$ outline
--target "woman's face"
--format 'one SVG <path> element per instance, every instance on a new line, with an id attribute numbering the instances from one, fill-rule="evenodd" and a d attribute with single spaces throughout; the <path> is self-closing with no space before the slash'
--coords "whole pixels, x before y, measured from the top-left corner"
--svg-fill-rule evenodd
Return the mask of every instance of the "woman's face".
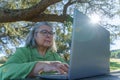
<path id="1" fill-rule="evenodd" d="M 53 36 L 54 34 L 51 27 L 44 25 L 42 26 L 40 26 L 38 31 L 36 32 L 35 39 L 38 46 L 38 47 L 42 47 L 47 48 L 52 46 L 53 42 Z"/>

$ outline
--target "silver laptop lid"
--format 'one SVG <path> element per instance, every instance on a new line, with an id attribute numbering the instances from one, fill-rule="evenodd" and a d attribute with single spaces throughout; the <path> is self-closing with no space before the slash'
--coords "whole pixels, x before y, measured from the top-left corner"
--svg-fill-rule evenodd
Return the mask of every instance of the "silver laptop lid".
<path id="1" fill-rule="evenodd" d="M 109 61 L 110 51 L 109 47 L 110 41 L 109 37 L 110 35 L 108 31 L 102 27 L 101 27 L 97 25 L 92 25 L 90 22 L 89 18 L 85 15 L 77 10 L 75 10 L 74 13 L 73 30 L 72 39 L 71 56 L 69 74 L 69 79 L 74 79 L 87 77 L 96 76 L 94 75 L 108 74 L 109 72 Z"/>

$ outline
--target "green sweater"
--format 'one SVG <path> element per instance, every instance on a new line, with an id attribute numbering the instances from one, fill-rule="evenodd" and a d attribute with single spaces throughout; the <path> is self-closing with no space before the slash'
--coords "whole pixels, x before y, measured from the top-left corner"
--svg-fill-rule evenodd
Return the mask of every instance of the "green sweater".
<path id="1" fill-rule="evenodd" d="M 20 79 L 18 78 L 22 79 L 26 78 L 29 73 L 30 73 L 34 66 L 37 62 L 38 61 L 59 61 L 64 62 L 64 61 L 59 55 L 59 54 L 48 51 L 47 51 L 45 55 L 43 56 L 39 54 L 36 48 L 32 48 L 23 47 L 16 49 L 16 51 L 14 55 L 12 55 L 4 65 L 0 67 L 0 80 L 16 79 Z"/>

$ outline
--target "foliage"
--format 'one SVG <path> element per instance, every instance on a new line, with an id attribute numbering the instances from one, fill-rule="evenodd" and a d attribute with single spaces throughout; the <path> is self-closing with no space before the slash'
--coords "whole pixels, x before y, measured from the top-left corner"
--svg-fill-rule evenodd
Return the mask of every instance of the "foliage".
<path id="1" fill-rule="evenodd" d="M 60 26 L 58 27 L 56 27 L 56 34 L 60 36 L 56 36 L 56 41 L 57 45 L 60 45 L 56 47 L 58 47 L 58 53 L 70 53 L 68 51 L 70 50 L 71 42 L 71 37 L 72 29 L 70 24 L 72 23 L 65 23 L 66 25 L 61 24 L 61 28 Z"/>
<path id="2" fill-rule="evenodd" d="M 30 23 L 26 22 L 27 23 L 20 22 L 17 22 L 13 23 L 9 23 L 1 24 L 2 27 L 0 28 L 1 30 L 1 32 L 3 32 L 5 36 L 2 37 L 0 43 L 2 46 L 2 50 L 6 52 L 4 53 L 8 53 L 6 54 L 9 55 L 15 51 L 15 47 L 19 47 L 19 46 L 24 44 L 25 38 L 28 33 L 30 29 L 33 24 L 34 23 Z"/>
<path id="3" fill-rule="evenodd" d="M 28 8 L 36 4 L 40 1 L 42 0 L 0 0 L 1 7 L 4 7 L 10 9 L 21 9 Z"/>
<path id="4" fill-rule="evenodd" d="M 73 11 L 76 7 L 80 11 L 89 16 L 94 13 L 98 14 L 100 17 L 109 19 L 113 18 L 117 15 L 119 15 L 119 12 L 120 10 L 115 6 L 120 5 L 113 0 L 98 0 L 100 1 L 94 0 L 76 0 L 79 1 L 73 4 L 69 4 L 69 1 L 76 1 L 74 0 L 63 0 L 60 2 L 55 4 L 48 7 L 43 13 L 48 14 L 55 14 L 60 15 L 64 14 L 69 15 L 67 22 L 61 23 L 54 23 L 56 34 L 56 42 L 58 50 L 58 53 L 66 53 L 68 54 L 70 50 L 71 42 L 72 24 L 71 22 L 73 21 L 72 16 L 73 18 Z M 4 51 L 3 52 L 3 53 L 7 53 L 9 55 L 15 51 L 15 47 L 19 47 L 23 45 L 24 45 L 25 38 L 27 34 L 31 28 L 34 24 L 34 22 L 18 21 L 19 22 L 1 23 L 0 24 L 0 50 Z M 13 9 L 23 9 L 28 8 L 36 4 L 42 0 L 0 0 L 0 8 Z M 120 33 L 119 29 L 119 25 L 115 25 L 105 21 L 104 20 L 103 18 L 102 20 L 99 24 L 101 25 L 110 31 L 111 38 L 111 42 L 112 41 L 118 37 Z M 67 9 L 65 12 L 66 7 L 67 5 Z"/>
<path id="5" fill-rule="evenodd" d="M 120 50 L 113 50 L 112 52 L 111 50 L 111 54 L 110 58 L 111 56 L 110 63 L 110 70 L 112 71 L 116 70 L 120 70 Z"/>
<path id="6" fill-rule="evenodd" d="M 111 52 L 111 58 L 120 58 L 120 50 L 114 50 L 112 51 Z"/>

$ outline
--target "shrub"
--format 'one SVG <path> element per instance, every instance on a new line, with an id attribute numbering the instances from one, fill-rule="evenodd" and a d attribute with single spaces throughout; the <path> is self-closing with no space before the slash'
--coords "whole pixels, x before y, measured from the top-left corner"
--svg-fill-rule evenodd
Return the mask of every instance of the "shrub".
<path id="1" fill-rule="evenodd" d="M 114 50 L 116 51 L 111 51 L 111 53 L 110 57 L 113 58 L 120 58 L 120 50 Z"/>

